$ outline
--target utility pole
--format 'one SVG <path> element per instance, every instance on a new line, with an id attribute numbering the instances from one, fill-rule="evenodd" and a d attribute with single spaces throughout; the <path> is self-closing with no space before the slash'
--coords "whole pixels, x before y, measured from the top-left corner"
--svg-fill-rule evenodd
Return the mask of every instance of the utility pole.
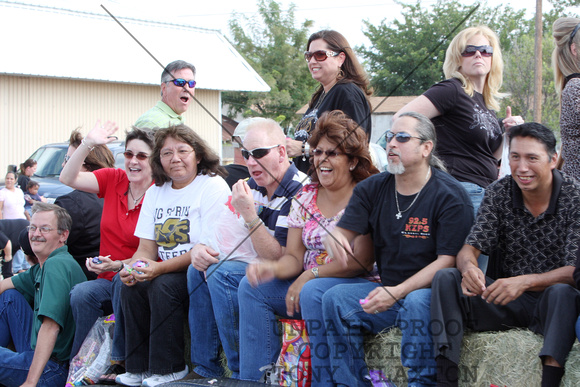
<path id="1" fill-rule="evenodd" d="M 535 59 L 534 92 L 534 105 L 533 120 L 536 122 L 541 123 L 542 117 L 542 37 L 543 33 L 542 16 L 542 0 L 536 0 L 535 34 Z"/>

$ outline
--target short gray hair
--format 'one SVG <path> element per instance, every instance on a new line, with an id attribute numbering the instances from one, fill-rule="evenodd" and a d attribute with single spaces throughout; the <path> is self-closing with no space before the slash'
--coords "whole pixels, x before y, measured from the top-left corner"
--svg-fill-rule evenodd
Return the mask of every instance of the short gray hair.
<path id="1" fill-rule="evenodd" d="M 433 142 L 433 148 L 428 158 L 429 164 L 431 166 L 439 169 L 446 172 L 446 168 L 442 160 L 435 154 L 436 150 L 437 142 L 436 130 L 432 122 L 429 118 L 422 114 L 415 112 L 409 111 L 403 113 L 399 115 L 399 118 L 407 116 L 416 119 L 417 123 L 414 128 L 417 132 L 422 142 L 429 141 Z"/>
<path id="2" fill-rule="evenodd" d="M 162 73 L 161 79 L 161 83 L 165 83 L 170 81 L 174 79 L 173 73 L 179 70 L 186 69 L 190 69 L 195 77 L 196 71 L 194 65 L 182 60 L 177 60 L 168 64 L 164 69 Z"/>
<path id="3" fill-rule="evenodd" d="M 57 218 L 57 225 L 58 233 L 61 234 L 64 230 L 70 231 L 72 224 L 72 219 L 67 210 L 55 204 L 40 202 L 36 202 L 32 207 L 32 213 L 33 215 L 38 212 L 54 212 Z"/>

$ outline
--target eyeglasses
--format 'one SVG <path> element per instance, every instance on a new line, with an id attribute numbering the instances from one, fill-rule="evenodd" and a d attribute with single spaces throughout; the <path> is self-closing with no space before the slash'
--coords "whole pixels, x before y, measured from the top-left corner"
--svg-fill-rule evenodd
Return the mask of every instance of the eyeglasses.
<path id="1" fill-rule="evenodd" d="M 326 151 L 318 149 L 314 149 L 310 151 L 314 157 L 320 157 L 324 155 L 325 155 L 329 158 L 333 158 L 343 154 L 334 150 L 326 150 Z"/>
<path id="2" fill-rule="evenodd" d="M 307 51 L 304 54 L 305 59 L 308 63 L 310 61 L 312 57 L 314 57 L 316 61 L 320 62 L 324 61 L 329 57 L 333 57 L 339 55 L 339 53 L 333 51 L 319 50 L 318 50 L 313 52 Z"/>
<path id="3" fill-rule="evenodd" d="M 467 45 L 465 49 L 461 54 L 464 57 L 471 57 L 473 56 L 479 51 L 482 57 L 491 57 L 493 54 L 493 47 L 492 47 L 488 45 L 477 46 L 471 45 Z"/>
<path id="4" fill-rule="evenodd" d="M 196 84 L 196 82 L 195 80 L 191 80 L 187 81 L 185 79 L 179 78 L 177 79 L 173 79 L 172 81 L 174 84 L 175 85 L 179 87 L 184 87 L 187 83 L 189 87 L 190 88 L 194 88 Z"/>
<path id="5" fill-rule="evenodd" d="M 272 149 L 281 146 L 279 145 L 272 145 L 274 146 L 257 148 L 247 151 L 249 150 L 242 149 L 241 152 L 243 157 L 244 157 L 247 161 L 251 155 L 254 159 L 260 159 L 264 157 L 269 154 Z"/>
<path id="6" fill-rule="evenodd" d="M 70 160 L 71 156 L 69 155 L 65 155 L 64 158 L 64 164 L 65 164 Z"/>
<path id="7" fill-rule="evenodd" d="M 177 149 L 177 154 L 178 158 L 183 159 L 185 158 L 195 150 L 193 149 L 179 149 L 178 151 Z M 175 153 L 174 152 L 170 150 L 165 150 L 167 151 L 161 151 L 160 155 L 161 159 L 171 159 L 173 158 Z"/>
<path id="8" fill-rule="evenodd" d="M 31 226 L 27 226 L 26 228 L 29 233 L 33 233 L 37 231 L 35 230 L 39 230 L 41 234 L 46 234 L 55 229 L 53 228 L 48 227 L 44 226 L 43 227 Z"/>
<path id="9" fill-rule="evenodd" d="M 135 154 L 131 151 L 125 151 L 123 154 L 125 158 L 130 160 L 134 157 L 136 157 L 138 160 L 143 161 L 149 158 L 150 156 L 147 154 L 143 152 L 138 152 L 140 153 Z"/>
<path id="10" fill-rule="evenodd" d="M 388 144 L 394 137 L 399 143 L 404 143 L 409 142 L 411 138 L 415 138 L 420 139 L 422 142 L 423 140 L 421 137 L 413 136 L 406 132 L 400 132 L 394 133 L 390 131 L 387 131 L 386 136 L 386 140 Z"/>

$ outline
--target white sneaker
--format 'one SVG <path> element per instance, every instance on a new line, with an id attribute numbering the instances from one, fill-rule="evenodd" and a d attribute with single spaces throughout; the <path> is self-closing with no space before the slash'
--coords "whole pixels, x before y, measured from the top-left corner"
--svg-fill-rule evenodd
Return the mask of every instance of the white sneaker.
<path id="1" fill-rule="evenodd" d="M 132 373 L 126 372 L 128 373 L 120 374 L 115 379 L 115 383 L 127 386 L 136 387 L 141 386 L 145 379 L 151 376 L 150 372 L 136 373 Z"/>
<path id="2" fill-rule="evenodd" d="M 189 370 L 187 364 L 183 371 L 170 374 L 162 375 L 154 375 L 144 380 L 142 385 L 147 387 L 151 387 L 159 385 L 173 381 L 176 381 L 182 379 L 189 374 Z"/>

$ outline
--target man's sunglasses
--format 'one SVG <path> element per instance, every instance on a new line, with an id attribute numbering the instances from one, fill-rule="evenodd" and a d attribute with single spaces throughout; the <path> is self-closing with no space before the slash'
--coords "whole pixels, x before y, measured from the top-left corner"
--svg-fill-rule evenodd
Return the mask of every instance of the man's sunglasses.
<path id="1" fill-rule="evenodd" d="M 386 140 L 388 144 L 394 137 L 399 143 L 404 143 L 408 142 L 412 138 L 416 138 L 422 140 L 422 138 L 421 137 L 413 136 L 406 132 L 400 132 L 394 133 L 390 131 L 387 131 L 386 136 Z"/>
<path id="2" fill-rule="evenodd" d="M 150 157 L 146 153 L 140 152 L 136 154 L 130 151 L 125 151 L 123 154 L 126 159 L 130 160 L 134 157 L 141 161 L 147 160 Z"/>
<path id="3" fill-rule="evenodd" d="M 464 57 L 471 57 L 473 56 L 479 51 L 482 57 L 491 57 L 493 54 L 493 47 L 492 47 L 488 45 L 477 46 L 471 45 L 467 45 L 466 49 L 460 54 Z"/>
<path id="4" fill-rule="evenodd" d="M 251 155 L 254 159 L 260 159 L 269 154 L 272 149 L 277 147 L 281 145 L 272 145 L 274 146 L 257 148 L 249 151 L 245 149 L 242 149 L 241 152 L 244 159 L 248 160 Z"/>
<path id="5" fill-rule="evenodd" d="M 316 61 L 320 62 L 324 61 L 329 57 L 333 57 L 339 55 L 339 53 L 332 51 L 320 50 L 312 52 L 308 51 L 307 50 L 304 54 L 305 59 L 308 63 L 310 61 L 312 57 L 314 57 Z"/>
<path id="6" fill-rule="evenodd" d="M 184 87 L 187 83 L 189 87 L 190 88 L 194 88 L 196 84 L 196 82 L 195 80 L 191 80 L 187 81 L 185 79 L 179 78 L 177 79 L 173 79 L 172 81 L 174 84 L 175 85 L 179 87 Z"/>

